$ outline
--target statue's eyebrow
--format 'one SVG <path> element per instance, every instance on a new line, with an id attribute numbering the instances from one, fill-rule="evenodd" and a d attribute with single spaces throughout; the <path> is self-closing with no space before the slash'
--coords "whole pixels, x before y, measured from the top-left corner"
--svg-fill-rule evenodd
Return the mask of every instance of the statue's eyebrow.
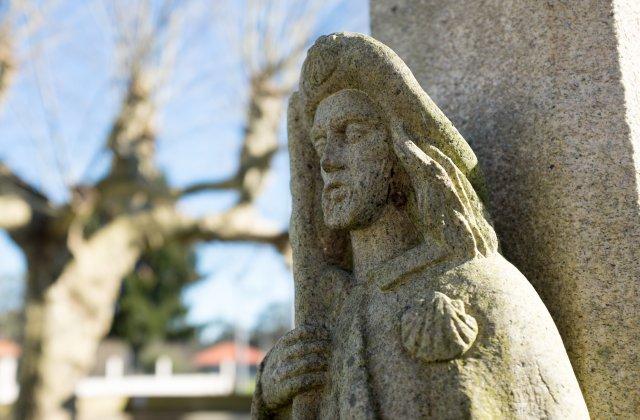
<path id="1" fill-rule="evenodd" d="M 360 123 L 372 125 L 375 123 L 371 119 L 371 118 L 365 115 L 354 114 L 350 114 L 346 113 L 348 114 L 341 115 L 334 120 L 331 121 L 331 127 L 335 129 L 342 128 L 349 123 Z"/>

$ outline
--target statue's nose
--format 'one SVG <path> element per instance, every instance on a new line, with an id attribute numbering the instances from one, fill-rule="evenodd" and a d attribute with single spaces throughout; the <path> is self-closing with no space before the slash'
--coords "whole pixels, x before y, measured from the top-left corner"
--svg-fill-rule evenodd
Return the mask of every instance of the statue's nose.
<path id="1" fill-rule="evenodd" d="M 320 163 L 322 169 L 325 173 L 334 172 L 339 170 L 344 169 L 344 164 L 340 163 L 340 161 L 334 153 L 326 149 L 322 157 Z"/>

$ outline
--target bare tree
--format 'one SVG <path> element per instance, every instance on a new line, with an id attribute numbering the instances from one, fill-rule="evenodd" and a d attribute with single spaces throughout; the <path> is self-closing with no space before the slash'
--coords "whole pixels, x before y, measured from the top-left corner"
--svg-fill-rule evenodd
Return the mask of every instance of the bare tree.
<path id="1" fill-rule="evenodd" d="M 286 97 L 291 91 L 302 55 L 312 35 L 321 7 L 327 7 L 326 2 L 309 1 L 248 0 L 244 22 L 234 27 L 224 28 L 225 17 L 214 20 L 228 36 L 231 47 L 241 55 L 247 86 L 244 116 L 245 127 L 238 169 L 228 178 L 194 185 L 178 190 L 170 188 L 163 180 L 155 159 L 161 92 L 176 62 L 181 29 L 211 6 L 209 2 L 167 0 L 159 2 L 137 1 L 137 9 L 116 1 L 107 6 L 115 32 L 119 73 L 126 79 L 123 98 L 105 143 L 112 157 L 109 172 L 98 183 L 71 185 L 71 200 L 57 206 L 43 193 L 22 180 L 5 165 L 0 166 L 0 224 L 25 253 L 28 269 L 25 315 L 26 321 L 20 377 L 21 392 L 15 411 L 18 419 L 68 419 L 65 405 L 73 395 L 76 382 L 90 371 L 98 343 L 109 330 L 121 281 L 134 267 L 144 250 L 160 246 L 167 241 L 244 241 L 271 244 L 287 257 L 289 253 L 288 235 L 258 213 L 254 202 L 264 188 L 274 154 L 278 151 L 278 133 Z M 237 202 L 224 211 L 198 218 L 181 213 L 175 203 L 193 192 L 231 190 L 238 193 Z M 12 67 L 10 36 L 0 38 L 0 100 Z"/>

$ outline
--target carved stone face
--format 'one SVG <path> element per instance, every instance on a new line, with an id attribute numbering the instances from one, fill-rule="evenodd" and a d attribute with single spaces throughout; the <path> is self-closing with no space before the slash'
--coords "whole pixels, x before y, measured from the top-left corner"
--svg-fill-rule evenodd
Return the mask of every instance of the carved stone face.
<path id="1" fill-rule="evenodd" d="M 391 179 L 392 160 L 387 139 L 387 131 L 375 106 L 364 93 L 354 90 L 343 90 L 324 99 L 317 108 L 311 133 L 313 143 L 319 157 L 324 187 L 322 195 L 322 206 L 325 223 L 332 229 L 353 229 L 365 227 L 375 221 L 387 201 Z"/>

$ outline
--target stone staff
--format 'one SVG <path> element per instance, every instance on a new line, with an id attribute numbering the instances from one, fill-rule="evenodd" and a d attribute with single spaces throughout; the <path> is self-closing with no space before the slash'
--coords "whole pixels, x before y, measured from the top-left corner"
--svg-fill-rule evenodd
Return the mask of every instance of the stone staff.
<path id="1" fill-rule="evenodd" d="M 323 222 L 322 208 L 312 205 L 321 199 L 323 185 L 317 155 L 309 138 L 302 112 L 299 95 L 296 91 L 289 100 L 287 124 L 291 172 L 292 214 L 290 233 L 293 258 L 293 270 L 295 290 L 295 329 L 280 340 L 295 346 L 298 339 L 304 341 L 296 347 L 300 352 L 306 341 L 312 343 L 308 348 L 313 348 L 314 338 L 318 336 L 327 337 L 326 326 L 331 304 L 343 291 L 351 276 L 344 269 L 351 264 L 351 255 L 346 232 L 329 230 Z M 318 388 L 325 384 L 325 374 L 316 372 L 300 376 L 280 386 L 288 389 L 283 393 L 290 395 L 297 395 L 289 405 L 280 406 L 280 401 L 266 404 L 262 390 L 262 372 L 265 366 L 260 366 L 252 410 L 254 418 L 265 418 L 278 417 L 300 419 L 315 418 L 319 410 Z M 273 405 L 278 406 L 277 415 L 274 415 Z M 264 360 L 274 359 L 270 352 Z M 290 375 L 280 367 L 283 376 Z"/>

